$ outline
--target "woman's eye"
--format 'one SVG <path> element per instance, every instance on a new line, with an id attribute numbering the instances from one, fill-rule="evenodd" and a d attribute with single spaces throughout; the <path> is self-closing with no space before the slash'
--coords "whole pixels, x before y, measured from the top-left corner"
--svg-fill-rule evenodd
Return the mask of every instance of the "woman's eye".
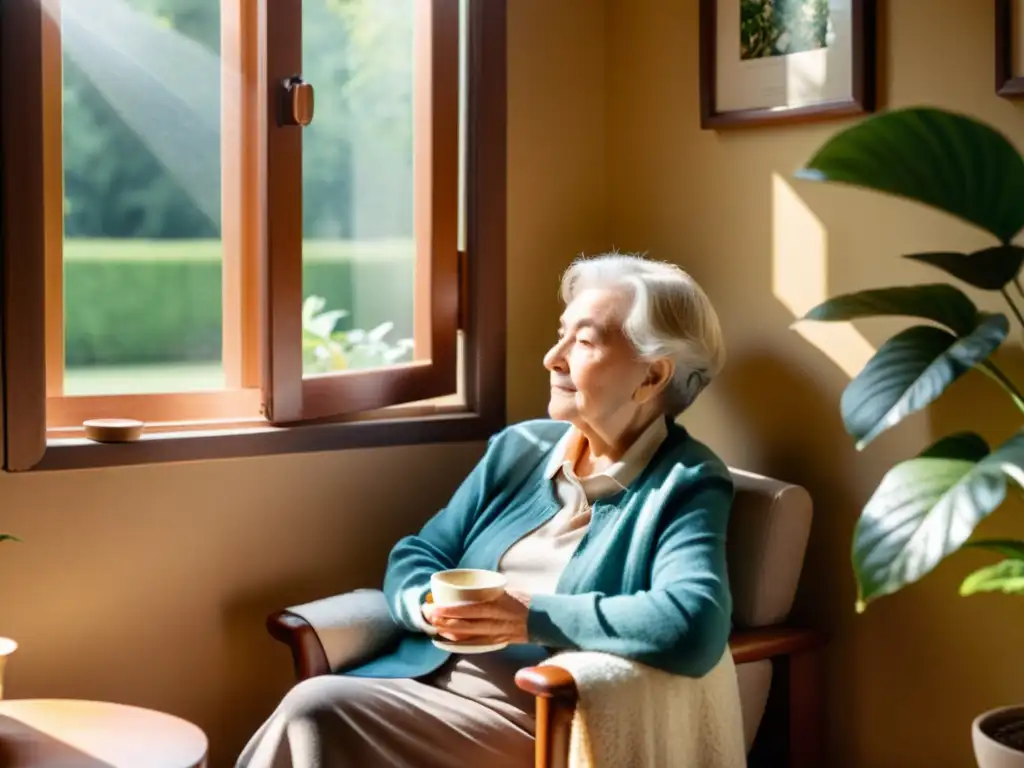
<path id="1" fill-rule="evenodd" d="M 587 347 L 592 346 L 592 342 L 590 339 L 582 337 L 577 337 L 576 342 L 581 345 Z"/>

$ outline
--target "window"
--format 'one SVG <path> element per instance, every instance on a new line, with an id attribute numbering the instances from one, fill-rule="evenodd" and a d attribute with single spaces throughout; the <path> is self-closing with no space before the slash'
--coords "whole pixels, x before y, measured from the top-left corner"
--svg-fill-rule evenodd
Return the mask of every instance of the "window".
<path id="1" fill-rule="evenodd" d="M 504 409 L 505 0 L 11 0 L 2 8 L 2 67 L 4 467 L 20 470 L 481 437 L 500 426 Z M 81 423 L 94 418 L 133 418 L 147 424 L 144 440 L 123 446 L 86 443 Z"/>

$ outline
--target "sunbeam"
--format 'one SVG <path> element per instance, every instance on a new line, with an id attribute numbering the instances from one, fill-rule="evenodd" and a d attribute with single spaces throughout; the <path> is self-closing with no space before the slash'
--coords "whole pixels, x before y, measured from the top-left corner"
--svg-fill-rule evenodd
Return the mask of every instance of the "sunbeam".
<path id="1" fill-rule="evenodd" d="M 230 89 L 239 87 L 239 74 L 223 71 L 219 55 L 123 0 L 59 0 L 64 61 L 79 68 L 117 114 L 218 230 L 221 214 L 220 113 L 222 76 Z M 43 0 L 44 7 L 52 15 L 58 0 Z"/>
<path id="2" fill-rule="evenodd" d="M 781 175 L 772 174 L 773 257 L 772 262 L 772 287 L 774 296 L 798 319 L 829 296 L 828 271 L 828 240 L 824 225 Z M 852 322 L 842 323 L 800 323 L 794 330 L 831 359 L 850 379 L 858 374 L 875 352 L 869 341 L 863 337 Z"/>

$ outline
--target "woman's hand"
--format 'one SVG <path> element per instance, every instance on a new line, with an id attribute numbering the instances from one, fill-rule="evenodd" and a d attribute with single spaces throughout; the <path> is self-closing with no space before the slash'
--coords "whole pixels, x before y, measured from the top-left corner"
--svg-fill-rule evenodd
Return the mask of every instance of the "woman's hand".
<path id="1" fill-rule="evenodd" d="M 530 595 L 520 592 L 507 590 L 502 596 L 490 601 L 453 606 L 439 606 L 428 600 L 421 607 L 425 619 L 437 630 L 440 637 L 453 642 L 489 643 L 494 642 L 523 643 L 528 642 L 527 623 Z"/>

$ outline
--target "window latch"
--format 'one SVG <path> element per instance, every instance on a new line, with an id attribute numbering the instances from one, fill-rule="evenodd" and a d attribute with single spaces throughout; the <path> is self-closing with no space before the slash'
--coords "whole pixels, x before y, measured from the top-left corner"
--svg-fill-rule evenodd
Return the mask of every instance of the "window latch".
<path id="1" fill-rule="evenodd" d="M 282 118 L 283 125 L 292 125 L 304 127 L 311 123 L 314 113 L 314 87 L 300 76 L 294 76 L 287 79 L 284 84 L 285 100 Z"/>

